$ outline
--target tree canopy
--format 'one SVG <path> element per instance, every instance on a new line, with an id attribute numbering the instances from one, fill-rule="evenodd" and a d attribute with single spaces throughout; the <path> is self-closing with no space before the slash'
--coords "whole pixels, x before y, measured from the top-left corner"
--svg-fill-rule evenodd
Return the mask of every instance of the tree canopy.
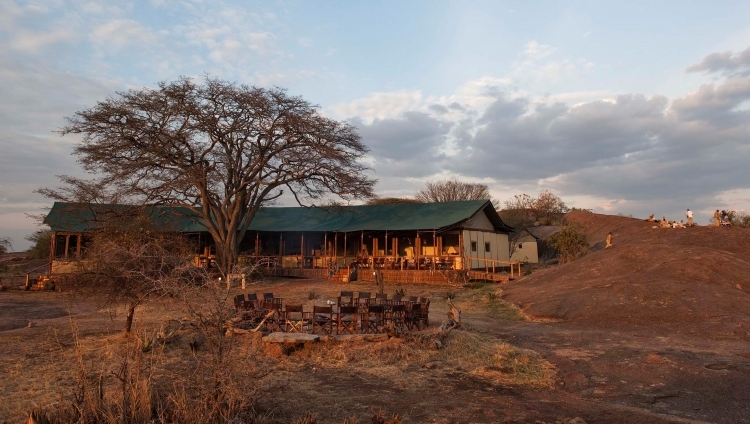
<path id="1" fill-rule="evenodd" d="M 259 208 L 278 198 L 287 190 L 300 204 L 332 194 L 346 200 L 371 197 L 374 180 L 366 176 L 367 167 L 359 161 L 369 151 L 353 126 L 320 115 L 316 106 L 279 88 L 262 88 L 236 84 L 206 76 L 201 85 L 188 78 L 159 83 L 158 87 L 120 92 L 69 118 L 61 134 L 82 134 L 83 138 L 74 151 L 84 169 L 101 177 L 96 183 L 122 198 L 135 199 L 141 202 L 184 206 L 202 218 L 216 244 L 219 265 L 226 274 L 236 262 L 239 244 Z"/>
<path id="2" fill-rule="evenodd" d="M 415 200 L 425 203 L 434 202 L 443 202 L 473 200 L 486 200 L 491 199 L 489 188 L 486 184 L 462 182 L 456 179 L 450 179 L 446 180 L 428 181 L 423 189 L 416 192 L 414 196 Z M 497 201 L 493 200 L 493 205 L 497 206 Z"/>

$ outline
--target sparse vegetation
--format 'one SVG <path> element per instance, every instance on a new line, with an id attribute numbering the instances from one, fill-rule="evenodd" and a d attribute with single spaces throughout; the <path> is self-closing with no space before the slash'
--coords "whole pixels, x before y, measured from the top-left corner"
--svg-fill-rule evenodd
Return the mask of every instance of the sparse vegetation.
<path id="1" fill-rule="evenodd" d="M 566 225 L 556 234 L 549 238 L 549 245 L 557 249 L 560 264 L 568 263 L 586 255 L 588 251 L 589 244 L 581 226 L 575 222 L 571 222 Z"/>
<path id="2" fill-rule="evenodd" d="M 0 237 L 0 255 L 7 253 L 12 247 L 10 238 L 6 237 Z"/>
<path id="3" fill-rule="evenodd" d="M 750 228 L 750 214 L 742 212 L 736 211 L 729 211 L 728 214 L 729 220 L 732 226 L 737 227 L 746 228 Z"/>
<path id="4" fill-rule="evenodd" d="M 491 200 L 495 208 L 499 207 L 499 202 L 491 198 L 489 188 L 486 184 L 462 182 L 456 179 L 450 179 L 448 180 L 428 181 L 423 189 L 415 193 L 414 199 L 420 202 L 426 203 L 435 202 L 443 202 L 473 200 Z"/>
<path id="5" fill-rule="evenodd" d="M 50 254 L 50 248 L 52 233 L 52 231 L 48 229 L 40 229 L 25 238 L 35 244 L 27 251 L 27 256 L 31 259 L 42 259 L 47 258 Z"/>

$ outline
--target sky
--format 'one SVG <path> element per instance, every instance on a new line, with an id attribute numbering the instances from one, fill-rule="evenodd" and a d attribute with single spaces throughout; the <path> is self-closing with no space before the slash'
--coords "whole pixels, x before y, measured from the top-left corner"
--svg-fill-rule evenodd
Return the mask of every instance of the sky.
<path id="1" fill-rule="evenodd" d="M 357 126 L 370 152 L 366 159 L 381 196 L 410 196 L 430 180 L 453 178 L 486 184 L 501 203 L 516 194 L 552 190 L 569 205 L 603 213 L 683 219 L 687 207 L 695 211 L 697 224 L 707 224 L 715 209 L 750 210 L 750 2 L 636 1 L 329 1 L 62 1 L 31 2 L 0 0 L 0 236 L 12 237 L 14 251 L 30 247 L 24 237 L 38 228 L 29 214 L 40 214 L 52 204 L 33 190 L 57 185 L 56 174 L 85 177 L 71 152 L 79 138 L 57 134 L 67 117 L 123 90 L 148 87 L 183 76 L 202 78 L 205 74 L 248 85 L 279 86 L 319 106 L 322 114 Z"/>

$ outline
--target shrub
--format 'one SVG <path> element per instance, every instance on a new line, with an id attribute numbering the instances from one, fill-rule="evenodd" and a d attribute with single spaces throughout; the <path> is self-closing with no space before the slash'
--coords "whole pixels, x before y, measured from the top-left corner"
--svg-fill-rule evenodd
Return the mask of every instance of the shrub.
<path id="1" fill-rule="evenodd" d="M 402 287 L 396 290 L 395 295 L 396 296 L 402 296 L 400 297 L 406 296 L 406 290 Z"/>
<path id="2" fill-rule="evenodd" d="M 731 225 L 734 227 L 750 228 L 750 215 L 743 212 L 733 211 L 729 211 L 728 214 Z"/>
<path id="3" fill-rule="evenodd" d="M 32 234 L 26 237 L 26 240 L 33 242 L 34 244 L 27 252 L 29 259 L 43 259 L 48 257 L 50 253 L 51 238 L 52 234 L 51 230 L 42 229 L 36 231 Z"/>
<path id="4" fill-rule="evenodd" d="M 549 238 L 549 244 L 559 252 L 559 263 L 562 264 L 570 262 L 586 255 L 588 251 L 589 245 L 582 228 L 578 223 L 572 222 L 563 227 L 561 231 Z"/>

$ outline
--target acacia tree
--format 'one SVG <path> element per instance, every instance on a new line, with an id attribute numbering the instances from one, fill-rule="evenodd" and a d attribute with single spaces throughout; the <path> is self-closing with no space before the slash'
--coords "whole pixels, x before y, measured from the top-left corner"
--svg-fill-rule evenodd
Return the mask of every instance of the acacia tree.
<path id="1" fill-rule="evenodd" d="M 188 284 L 193 281 L 192 249 L 186 238 L 177 232 L 169 230 L 169 223 L 155 223 L 152 217 L 144 212 L 143 208 L 130 208 L 122 211 L 108 211 L 101 214 L 97 231 L 90 234 L 91 241 L 85 246 L 86 253 L 85 258 L 77 262 L 73 280 L 74 289 L 80 293 L 102 296 L 106 306 L 115 306 L 124 301 L 126 305 L 125 333 L 130 333 L 136 308 L 147 301 L 164 296 L 177 294 Z"/>
<path id="2" fill-rule="evenodd" d="M 68 125 L 61 130 L 62 134 L 81 134 L 84 138 L 74 151 L 85 170 L 101 176 L 101 183 L 142 202 L 183 206 L 200 218 L 215 241 L 219 268 L 229 273 L 237 259 L 239 245 L 259 208 L 289 191 L 300 204 L 332 193 L 346 200 L 371 197 L 374 180 L 364 175 L 368 169 L 359 160 L 369 151 L 353 126 L 321 116 L 317 107 L 299 97 L 289 96 L 284 89 L 251 87 L 207 77 L 200 86 L 187 77 L 173 82 L 161 82 L 156 89 L 147 88 L 122 92 L 68 118 Z"/>
<path id="3" fill-rule="evenodd" d="M 415 200 L 425 203 L 432 202 L 443 202 L 472 200 L 484 200 L 491 199 L 491 195 L 488 186 L 484 184 L 462 182 L 456 179 L 428 181 L 423 189 L 416 192 L 414 196 Z M 497 200 L 492 200 L 493 206 L 498 207 Z"/>
<path id="4" fill-rule="evenodd" d="M 9 237 L 0 237 L 0 255 L 7 253 L 10 250 L 11 246 L 11 242 Z"/>

